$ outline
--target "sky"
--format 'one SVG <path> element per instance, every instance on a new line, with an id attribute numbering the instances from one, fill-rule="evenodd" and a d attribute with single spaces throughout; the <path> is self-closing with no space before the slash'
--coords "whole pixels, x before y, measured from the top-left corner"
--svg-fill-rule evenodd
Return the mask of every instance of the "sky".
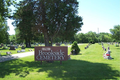
<path id="1" fill-rule="evenodd" d="M 110 33 L 110 29 L 113 29 L 115 25 L 120 25 L 120 0 L 76 0 L 79 2 L 78 13 L 77 15 L 81 16 L 83 19 L 83 26 L 81 27 L 81 31 L 77 32 L 80 33 L 86 33 L 90 31 L 98 33 L 102 32 L 109 33 Z M 10 35 L 15 34 L 14 28 L 11 23 L 12 23 L 13 20 L 8 20 L 9 31 L 8 31 Z"/>

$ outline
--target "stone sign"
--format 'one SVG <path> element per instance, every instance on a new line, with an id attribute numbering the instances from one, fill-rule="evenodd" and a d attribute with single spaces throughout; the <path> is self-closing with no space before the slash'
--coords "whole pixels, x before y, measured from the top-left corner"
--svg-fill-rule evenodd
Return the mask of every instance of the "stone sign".
<path id="1" fill-rule="evenodd" d="M 59 47 L 61 46 L 57 47 L 59 46 L 55 47 L 45 47 L 41 46 L 43 47 L 35 47 L 35 54 L 34 52 L 35 56 L 35 61 L 57 61 L 55 60 L 60 61 L 68 60 L 68 47 L 66 46 L 62 47 L 64 46 Z"/>

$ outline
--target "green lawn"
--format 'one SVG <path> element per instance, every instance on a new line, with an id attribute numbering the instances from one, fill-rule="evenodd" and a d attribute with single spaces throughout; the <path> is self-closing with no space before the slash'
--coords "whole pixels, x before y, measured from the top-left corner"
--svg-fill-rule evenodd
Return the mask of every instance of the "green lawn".
<path id="1" fill-rule="evenodd" d="M 34 61 L 34 56 L 31 56 L 18 59 L 5 62 L 0 63 L 0 80 L 120 80 L 120 62 L 119 64 L 120 58 L 120 47 L 115 47 L 114 45 L 110 45 L 110 50 L 112 51 L 111 56 L 115 59 L 111 60 L 108 60 L 103 58 L 103 54 L 104 52 L 102 49 L 102 45 L 100 45 L 96 43 L 97 44 L 94 44 L 90 45 L 88 49 L 84 49 L 84 47 L 88 44 L 80 45 L 79 46 L 81 50 L 81 51 L 79 55 L 71 55 L 71 60 L 65 61 L 62 62 L 62 64 L 61 66 L 59 61 L 55 61 L 52 63 L 43 62 L 42 66 L 39 61 Z M 108 46 L 107 44 L 103 45 L 107 48 Z M 70 51 L 70 47 L 69 47 L 68 51 L 69 53 Z"/>

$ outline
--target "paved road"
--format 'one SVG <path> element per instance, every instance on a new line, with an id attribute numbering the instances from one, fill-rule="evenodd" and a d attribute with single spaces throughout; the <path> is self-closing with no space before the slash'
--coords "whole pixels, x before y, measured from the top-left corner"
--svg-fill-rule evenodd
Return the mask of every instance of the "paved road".
<path id="1" fill-rule="evenodd" d="M 10 60 L 19 58 L 28 56 L 33 55 L 34 55 L 34 51 L 30 52 L 28 52 L 15 54 L 4 56 L 0 56 L 0 62 L 2 62 Z"/>

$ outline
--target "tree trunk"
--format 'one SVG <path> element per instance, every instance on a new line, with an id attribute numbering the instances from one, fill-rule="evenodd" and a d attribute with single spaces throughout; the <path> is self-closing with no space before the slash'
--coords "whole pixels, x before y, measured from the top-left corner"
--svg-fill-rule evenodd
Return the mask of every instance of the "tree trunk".
<path id="1" fill-rule="evenodd" d="M 28 47 L 31 47 L 31 43 L 30 38 L 28 42 Z"/>
<path id="2" fill-rule="evenodd" d="M 26 39 L 25 41 L 26 47 L 31 47 L 31 43 L 30 40 Z"/>
<path id="3" fill-rule="evenodd" d="M 44 33 L 44 40 L 45 46 L 52 46 L 52 39 L 50 37 L 50 35 L 49 37 L 47 33 Z"/>
<path id="4" fill-rule="evenodd" d="M 44 40 L 45 46 L 52 46 L 52 38 L 50 38 L 50 35 L 49 37 L 47 33 L 44 33 Z M 45 62 L 51 63 L 55 62 L 53 61 L 47 61 Z"/>

